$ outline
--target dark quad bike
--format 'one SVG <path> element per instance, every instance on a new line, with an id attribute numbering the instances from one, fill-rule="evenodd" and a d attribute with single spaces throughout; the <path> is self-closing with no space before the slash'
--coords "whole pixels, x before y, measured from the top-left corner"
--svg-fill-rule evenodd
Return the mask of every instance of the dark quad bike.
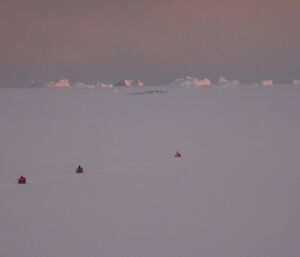
<path id="1" fill-rule="evenodd" d="M 18 184 L 26 184 L 26 178 L 22 176 L 21 175 L 18 179 Z"/>
<path id="2" fill-rule="evenodd" d="M 83 173 L 83 168 L 79 165 L 76 170 L 77 175 L 78 174 Z"/>

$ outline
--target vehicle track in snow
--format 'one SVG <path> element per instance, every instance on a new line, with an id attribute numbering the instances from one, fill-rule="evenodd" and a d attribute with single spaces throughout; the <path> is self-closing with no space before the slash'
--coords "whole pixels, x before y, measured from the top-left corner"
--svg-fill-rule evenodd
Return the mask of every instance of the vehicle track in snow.
<path id="1" fill-rule="evenodd" d="M 27 181 L 25 185 L 19 185 L 16 180 L 16 183 L 12 183 L 0 185 L 0 189 L 11 188 L 17 186 L 24 186 L 33 184 L 37 184 L 49 181 L 57 180 L 62 179 L 68 177 L 78 176 L 82 174 L 77 174 L 74 172 L 71 173 L 65 173 L 63 174 L 50 177 L 38 178 L 35 179 L 34 177 L 30 178 L 27 177 Z M 139 162 L 140 163 L 135 163 L 127 165 L 122 165 L 105 169 L 102 172 L 118 171 L 124 169 L 141 167 L 150 166 L 154 166 L 161 163 L 165 162 L 169 162 L 177 159 L 173 157 L 167 157 L 169 158 L 164 158 L 156 160 Z M 90 172 L 85 172 L 81 175 L 85 175 L 89 176 L 92 175 L 94 176 L 99 174 L 99 172 L 92 171 Z"/>

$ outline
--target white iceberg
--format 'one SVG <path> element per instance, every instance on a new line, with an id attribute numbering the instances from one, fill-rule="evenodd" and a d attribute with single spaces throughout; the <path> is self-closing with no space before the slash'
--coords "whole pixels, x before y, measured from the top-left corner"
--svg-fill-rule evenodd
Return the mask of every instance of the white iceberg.
<path id="1" fill-rule="evenodd" d="M 65 79 L 63 79 L 57 82 L 53 81 L 47 84 L 47 87 L 52 88 L 69 88 L 70 86 L 69 80 Z"/>
<path id="2" fill-rule="evenodd" d="M 121 86 L 128 87 L 137 86 L 139 87 L 144 86 L 144 82 L 140 80 L 124 79 L 123 79 L 119 81 L 114 84 L 114 86 Z"/>
<path id="3" fill-rule="evenodd" d="M 273 81 L 274 80 L 263 80 L 262 82 L 261 80 L 261 85 L 266 86 L 272 86 L 274 84 Z"/>
<path id="4" fill-rule="evenodd" d="M 204 79 L 200 79 L 189 76 L 185 76 L 187 77 L 179 78 L 177 79 L 168 83 L 168 84 L 172 86 L 189 87 L 209 87 L 211 86 L 211 82 L 210 80 L 206 78 Z"/>
<path id="5" fill-rule="evenodd" d="M 97 88 L 114 88 L 114 85 L 112 84 L 108 84 L 101 82 L 97 82 L 96 85 Z"/>
<path id="6" fill-rule="evenodd" d="M 73 86 L 73 87 L 78 88 L 85 88 L 94 89 L 95 87 L 95 85 L 86 84 L 81 82 L 76 82 Z"/>
<path id="7" fill-rule="evenodd" d="M 228 81 L 225 77 L 221 76 L 220 75 L 219 81 L 218 83 L 214 85 L 214 87 L 221 88 L 235 88 L 240 86 L 240 82 L 238 80 L 234 80 Z"/>

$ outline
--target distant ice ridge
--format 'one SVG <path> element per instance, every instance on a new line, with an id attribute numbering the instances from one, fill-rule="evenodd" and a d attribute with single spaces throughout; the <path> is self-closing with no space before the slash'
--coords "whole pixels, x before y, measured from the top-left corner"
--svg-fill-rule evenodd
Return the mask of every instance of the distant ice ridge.
<path id="1" fill-rule="evenodd" d="M 101 82 L 97 82 L 96 85 L 97 88 L 112 88 L 115 86 L 112 84 L 108 84 Z"/>
<path id="2" fill-rule="evenodd" d="M 87 84 L 80 82 L 76 82 L 73 86 L 73 87 L 78 88 L 87 88 L 91 89 L 95 88 L 95 85 Z"/>
<path id="3" fill-rule="evenodd" d="M 124 79 L 123 79 L 119 81 L 114 84 L 114 86 L 121 86 L 128 87 L 137 86 L 139 87 L 144 86 L 144 82 L 140 80 Z"/>
<path id="4" fill-rule="evenodd" d="M 240 82 L 237 80 L 228 81 L 227 79 L 222 76 L 220 76 L 219 81 L 218 83 L 213 85 L 214 87 L 221 88 L 235 88 L 240 86 Z"/>
<path id="5" fill-rule="evenodd" d="M 68 79 L 62 79 L 57 82 L 55 81 L 51 81 L 45 85 L 49 88 L 71 88 L 69 87 L 76 88 L 85 88 L 89 89 L 102 88 L 106 88 L 110 89 L 116 87 L 140 87 L 144 86 L 144 82 L 140 80 L 127 79 L 123 79 L 119 81 L 114 84 L 99 82 L 98 82 L 94 84 L 88 84 L 81 82 L 77 82 L 72 85 L 70 83 Z M 34 84 L 36 83 L 32 82 L 31 85 L 32 88 Z"/>
<path id="6" fill-rule="evenodd" d="M 214 84 L 212 84 L 210 80 L 206 78 L 205 79 L 201 79 L 188 76 L 185 77 L 177 79 L 168 83 L 168 85 L 184 87 L 192 87 L 199 88 L 206 87 L 225 88 L 235 88 L 239 86 L 240 86 L 240 82 L 236 80 L 233 80 L 229 81 L 222 76 L 219 79 L 218 83 Z"/>
<path id="7" fill-rule="evenodd" d="M 52 88 L 69 88 L 70 86 L 69 80 L 65 79 L 63 79 L 57 82 L 53 81 L 47 84 L 47 87 Z"/>
<path id="8" fill-rule="evenodd" d="M 206 78 L 204 79 L 200 79 L 189 76 L 185 76 L 187 77 L 179 78 L 166 84 L 173 86 L 188 87 L 211 87 L 211 81 Z"/>
<path id="9" fill-rule="evenodd" d="M 86 84 L 81 82 L 77 82 L 71 87 L 78 88 L 85 88 L 90 89 L 101 88 L 105 88 L 109 89 L 114 88 L 114 85 L 112 84 L 107 83 L 109 84 L 107 84 L 102 82 L 98 82 L 94 84 Z"/>
<path id="10" fill-rule="evenodd" d="M 273 86 L 274 84 L 273 80 L 263 80 L 262 82 L 261 80 L 261 85 L 266 86 Z"/>
<path id="11" fill-rule="evenodd" d="M 97 88 L 107 88 L 124 87 L 140 87 L 144 86 L 144 82 L 140 80 L 127 79 L 123 79 L 113 84 L 109 83 L 97 82 L 96 85 Z"/>
<path id="12" fill-rule="evenodd" d="M 300 86 L 300 80 L 293 80 L 293 85 L 298 86 Z"/>
<path id="13" fill-rule="evenodd" d="M 60 80 L 47 83 L 36 81 L 31 81 L 28 86 L 32 88 L 46 87 L 51 88 L 81 88 L 92 89 L 99 88 L 112 89 L 116 91 L 120 88 L 139 88 L 145 86 L 144 82 L 140 80 L 128 79 L 123 79 L 115 83 L 108 83 L 98 82 L 91 84 L 90 83 L 78 82 L 71 84 L 68 79 L 65 78 Z M 207 78 L 202 79 L 189 76 L 185 76 L 162 84 L 161 85 L 176 87 L 193 88 L 236 88 L 241 86 L 240 82 L 237 80 L 227 80 L 224 76 L 220 76 L 218 82 L 213 83 Z M 275 86 L 284 85 L 289 85 L 300 86 L 300 80 L 289 81 L 289 83 L 276 84 L 273 80 L 269 79 L 267 80 L 263 80 L 255 83 L 249 84 L 243 84 L 242 86 L 248 86 L 259 87 L 263 86 L 269 87 L 275 85 Z"/>

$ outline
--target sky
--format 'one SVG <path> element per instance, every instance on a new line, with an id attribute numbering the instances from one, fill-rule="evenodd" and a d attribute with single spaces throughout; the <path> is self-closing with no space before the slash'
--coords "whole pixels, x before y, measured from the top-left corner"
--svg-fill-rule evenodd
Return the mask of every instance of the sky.
<path id="1" fill-rule="evenodd" d="M 298 28 L 300 21 L 300 2 L 296 0 L 169 0 L 73 0 L 0 0 L 0 87 L 27 86 L 31 81 L 46 82 L 66 78 L 73 82 L 80 81 L 88 83 L 103 82 L 115 82 L 123 78 L 141 79 L 150 84 L 156 84 L 187 75 L 215 80 L 221 75 L 229 79 L 237 79 L 243 82 L 253 82 L 265 79 L 272 79 L 279 82 L 285 82 L 300 78 L 300 35 Z"/>

